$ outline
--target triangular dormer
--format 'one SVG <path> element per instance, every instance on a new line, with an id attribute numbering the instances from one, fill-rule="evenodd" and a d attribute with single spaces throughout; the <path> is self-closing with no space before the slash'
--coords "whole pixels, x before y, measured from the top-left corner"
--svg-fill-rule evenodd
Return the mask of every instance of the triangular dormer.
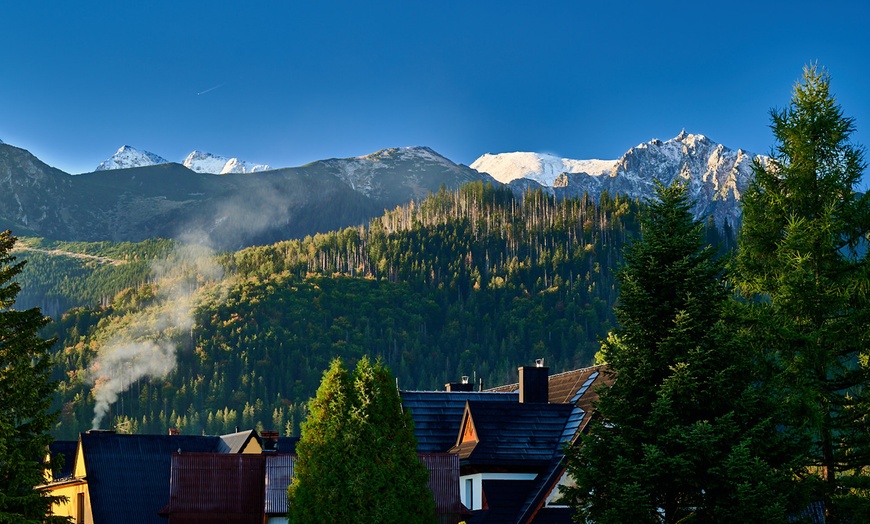
<path id="1" fill-rule="evenodd" d="M 480 440 L 480 436 L 472 416 L 470 407 L 468 401 L 466 402 L 459 433 L 458 433 L 455 446 L 448 451 L 459 454 L 460 460 L 468 458 Z"/>
<path id="2" fill-rule="evenodd" d="M 479 441 L 473 419 L 466 403 L 466 410 L 464 414 L 457 445 L 461 445 L 462 443 L 475 442 L 475 443 Z"/>

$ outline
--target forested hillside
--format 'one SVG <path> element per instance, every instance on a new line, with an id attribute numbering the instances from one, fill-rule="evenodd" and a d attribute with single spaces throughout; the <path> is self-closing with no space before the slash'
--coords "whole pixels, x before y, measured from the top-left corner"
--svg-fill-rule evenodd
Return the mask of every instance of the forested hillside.
<path id="1" fill-rule="evenodd" d="M 21 238 L 15 249 L 16 257 L 28 260 L 22 272 L 16 277 L 22 288 L 15 305 L 20 309 L 40 307 L 45 315 L 56 317 L 71 308 L 94 305 L 109 305 L 113 297 L 122 290 L 149 282 L 151 275 L 151 266 L 154 261 L 165 259 L 173 250 L 173 242 L 169 240 L 153 239 L 135 243 L 127 242 L 72 242 L 52 241 L 40 238 Z"/>
<path id="2" fill-rule="evenodd" d="M 330 359 L 338 355 L 351 362 L 366 354 L 382 357 L 398 378 L 400 387 L 408 389 L 440 388 L 464 375 L 483 380 L 484 387 L 514 381 L 517 366 L 544 357 L 552 370 L 560 371 L 590 364 L 613 320 L 612 309 L 617 293 L 612 271 L 620 261 L 623 244 L 637 233 L 638 202 L 605 194 L 597 203 L 586 197 L 558 201 L 538 191 L 519 197 L 509 191 L 474 182 L 456 191 L 443 190 L 423 201 L 394 209 L 364 228 L 355 228 L 214 256 L 221 272 L 194 276 L 192 260 L 175 256 L 175 264 L 188 266 L 188 272 L 163 271 L 163 278 L 120 292 L 109 306 L 72 309 L 56 323 L 61 421 L 55 436 L 68 439 L 91 427 L 95 401 L 92 382 L 100 383 L 101 355 L 120 338 L 138 343 L 154 339 L 161 348 L 170 340 L 174 367 L 164 376 L 130 375 L 129 388 L 112 403 L 111 424 L 125 431 L 162 432 L 172 425 L 192 434 L 230 432 L 235 426 L 272 428 L 294 434 L 304 414 L 304 403 L 312 396 Z M 162 291 L 170 280 L 191 291 L 191 322 L 166 322 L 184 300 Z M 126 369 L 138 366 L 132 357 Z"/>

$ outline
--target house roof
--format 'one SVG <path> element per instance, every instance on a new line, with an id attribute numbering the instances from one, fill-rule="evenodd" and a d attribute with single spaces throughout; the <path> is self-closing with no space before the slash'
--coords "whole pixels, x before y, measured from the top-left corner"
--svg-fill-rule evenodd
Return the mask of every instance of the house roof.
<path id="1" fill-rule="evenodd" d="M 221 453 L 238 453 L 243 452 L 248 445 L 252 440 L 256 440 L 259 444 L 259 438 L 254 430 L 247 430 L 245 431 L 237 432 L 220 436 L 220 443 L 217 451 Z"/>
<path id="2" fill-rule="evenodd" d="M 562 441 L 561 437 L 573 408 L 570 404 L 546 404 L 512 403 L 485 401 L 468 401 L 462 423 L 464 429 L 468 423 L 473 424 L 474 437 L 464 442 L 457 440 L 456 445 L 450 451 L 457 452 L 463 464 L 486 465 L 519 465 L 537 467 L 549 464 Z"/>
<path id="3" fill-rule="evenodd" d="M 550 507 L 541 509 L 535 516 L 534 523 L 537 524 L 569 524 L 573 523 L 574 509 L 566 507 Z"/>
<path id="4" fill-rule="evenodd" d="M 565 393 L 572 394 L 568 402 L 573 408 L 560 437 L 562 443 L 575 442 L 581 434 L 585 433 L 592 418 L 592 410 L 598 398 L 597 386 L 612 384 L 614 376 L 605 366 L 596 366 L 562 374 L 557 377 L 557 388 L 567 383 L 575 384 Z M 549 465 L 536 478 L 535 484 L 520 513 L 517 522 L 521 524 L 532 522 L 560 522 L 570 522 L 570 513 L 560 509 L 543 507 L 547 498 L 557 486 L 565 470 L 563 447 L 559 445 Z"/>
<path id="5" fill-rule="evenodd" d="M 401 396 L 404 409 L 409 409 L 414 423 L 414 433 L 417 440 L 417 453 L 439 453 L 447 451 L 456 444 L 456 436 L 459 431 L 466 402 L 470 400 L 488 400 L 494 402 L 500 402 L 517 403 L 519 397 L 517 392 L 460 392 L 402 391 Z"/>
<path id="6" fill-rule="evenodd" d="M 599 365 L 551 375 L 548 378 L 549 403 L 571 403 L 571 401 L 579 393 L 582 395 L 587 390 L 582 388 L 593 373 L 600 373 L 606 370 L 606 365 Z M 519 383 L 513 383 L 485 390 L 489 392 L 515 392 L 519 390 Z"/>
<path id="7" fill-rule="evenodd" d="M 261 454 L 193 453 L 174 453 L 171 457 L 171 473 L 169 502 L 161 513 L 167 515 L 174 524 L 196 524 L 216 521 L 239 524 L 261 524 L 263 519 L 264 501 L 264 483 L 266 467 L 266 457 Z"/>
<path id="8" fill-rule="evenodd" d="M 86 470 L 92 512 L 95 524 L 122 522 L 165 524 L 164 520 L 157 514 L 169 499 L 171 464 L 172 453 L 215 452 L 220 441 L 219 437 L 172 435 L 126 435 L 107 433 L 84 433 L 79 436 Z"/>
<path id="9" fill-rule="evenodd" d="M 517 484 L 513 490 L 523 486 L 523 494 L 513 493 L 516 498 L 502 503 L 500 496 L 506 488 L 498 484 L 489 484 L 489 490 L 484 485 L 484 495 L 489 502 L 489 510 L 478 511 L 470 522 L 513 522 L 521 524 L 532 522 L 570 522 L 571 511 L 567 509 L 546 507 L 545 502 L 558 484 L 564 472 L 562 444 L 574 441 L 588 429 L 594 405 L 598 398 L 597 386 L 611 384 L 615 376 L 604 366 L 594 366 L 548 376 L 548 404 L 528 404 L 526 408 L 514 407 L 495 411 L 499 406 L 477 407 L 471 402 L 463 420 L 458 439 L 459 444 L 450 451 L 458 453 L 464 466 L 508 466 L 506 455 L 515 455 L 519 460 L 514 466 L 532 467 L 537 473 L 536 479 Z M 550 412 L 553 418 L 534 422 L 534 416 L 513 410 L 538 410 L 538 416 L 544 416 L 556 406 L 562 406 L 563 411 Z M 487 390 L 491 392 L 518 392 L 519 384 L 515 383 Z M 523 432 L 528 438 L 537 440 L 527 448 L 523 448 Z M 467 424 L 471 425 L 471 432 L 466 432 Z M 493 432 L 498 438 L 490 438 Z M 465 433 L 466 442 L 461 442 Z M 560 417 L 562 424 L 558 429 Z"/>
<path id="10" fill-rule="evenodd" d="M 49 453 L 53 460 L 57 456 L 62 457 L 62 465 L 58 468 L 52 470 L 52 480 L 59 480 L 72 476 L 75 464 L 75 457 L 78 441 L 53 441 L 49 446 Z"/>
<path id="11" fill-rule="evenodd" d="M 296 445 L 298 442 L 300 437 L 296 436 L 297 437 L 278 437 L 278 446 L 277 453 L 284 454 L 296 454 Z"/>
<path id="12" fill-rule="evenodd" d="M 482 494 L 483 510 L 475 511 L 472 517 L 467 520 L 468 524 L 481 524 L 514 522 L 516 516 L 533 485 L 533 481 L 501 480 L 486 480 L 482 480 Z"/>
<path id="13" fill-rule="evenodd" d="M 296 455 L 282 454 L 268 454 L 266 458 L 265 483 L 265 515 L 286 515 L 288 507 L 287 490 L 291 482 L 293 476 L 296 459 Z"/>

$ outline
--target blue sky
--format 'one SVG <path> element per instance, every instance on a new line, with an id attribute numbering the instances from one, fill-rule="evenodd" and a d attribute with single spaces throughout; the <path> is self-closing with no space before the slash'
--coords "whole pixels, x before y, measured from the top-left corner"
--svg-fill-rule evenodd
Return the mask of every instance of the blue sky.
<path id="1" fill-rule="evenodd" d="M 768 110 L 786 105 L 804 64 L 816 60 L 832 73 L 832 89 L 847 115 L 857 118 L 856 142 L 870 144 L 870 37 L 867 32 L 870 3 L 855 0 L 722 2 L 453 1 L 415 2 L 161 0 L 134 2 L 48 0 L 5 4 L 0 42 L 3 72 L 0 76 L 0 140 L 29 150 L 51 165 L 73 173 L 89 171 L 125 143 L 180 162 L 193 148 L 279 167 L 299 165 L 322 158 L 363 155 L 385 147 L 427 145 L 456 162 L 469 164 L 482 154 L 515 151 L 546 152 L 572 158 L 616 158 L 636 144 L 655 138 L 670 139 L 685 128 L 731 147 L 766 154 L 772 145 Z"/>

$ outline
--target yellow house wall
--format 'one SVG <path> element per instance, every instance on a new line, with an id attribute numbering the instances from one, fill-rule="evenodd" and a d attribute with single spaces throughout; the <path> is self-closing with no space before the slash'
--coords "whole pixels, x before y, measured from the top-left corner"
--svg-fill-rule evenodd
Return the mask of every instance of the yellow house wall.
<path id="1" fill-rule="evenodd" d="M 83 524 L 93 524 L 93 520 L 88 490 L 85 481 L 77 484 L 60 486 L 48 490 L 52 495 L 67 497 L 66 501 L 53 504 L 51 510 L 53 515 L 64 516 L 70 517 L 73 524 L 77 524 L 76 515 L 78 493 L 84 493 L 84 517 Z"/>
<path id="2" fill-rule="evenodd" d="M 76 460 L 73 472 L 73 476 L 77 478 L 83 478 L 86 476 L 86 472 L 83 455 L 81 441 L 79 440 L 76 453 Z"/>
<path id="3" fill-rule="evenodd" d="M 241 453 L 246 454 L 262 454 L 262 448 L 257 439 L 251 438 L 245 446 L 241 451 Z"/>
<path id="4" fill-rule="evenodd" d="M 79 493 L 84 493 L 84 515 L 83 524 L 93 524 L 93 519 L 87 482 L 83 480 L 76 481 L 69 484 L 63 484 L 49 489 L 52 495 L 63 496 L 67 498 L 66 502 L 55 503 L 52 507 L 53 515 L 70 516 L 73 524 L 77 523 L 76 519 L 77 499 Z M 86 472 L 83 455 L 81 447 L 81 442 L 79 441 L 76 454 L 76 461 L 73 470 L 73 476 L 77 479 L 82 479 L 86 477 Z"/>

